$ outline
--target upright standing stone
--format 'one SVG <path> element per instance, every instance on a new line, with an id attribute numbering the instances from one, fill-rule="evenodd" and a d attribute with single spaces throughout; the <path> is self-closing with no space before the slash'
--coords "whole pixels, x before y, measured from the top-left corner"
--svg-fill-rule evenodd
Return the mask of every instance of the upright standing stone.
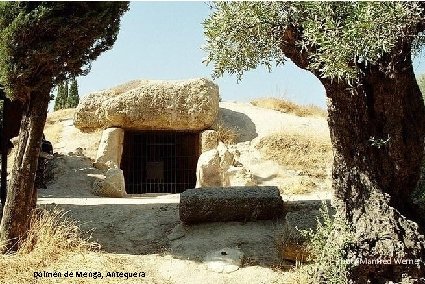
<path id="1" fill-rule="evenodd" d="M 108 128 L 103 131 L 100 143 L 98 149 L 96 159 L 97 164 L 106 164 L 110 167 L 114 164 L 118 169 L 120 166 L 121 158 L 123 150 L 124 130 L 120 128 Z"/>

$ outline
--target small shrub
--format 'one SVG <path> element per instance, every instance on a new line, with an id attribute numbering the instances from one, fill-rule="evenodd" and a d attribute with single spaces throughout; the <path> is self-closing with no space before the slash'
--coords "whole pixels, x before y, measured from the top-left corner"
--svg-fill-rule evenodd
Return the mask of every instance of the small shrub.
<path id="1" fill-rule="evenodd" d="M 251 102 L 252 105 L 260 107 L 274 110 L 279 111 L 285 113 L 292 113 L 298 116 L 304 117 L 306 116 L 327 117 L 327 112 L 321 108 L 317 106 L 311 105 L 302 106 L 290 101 L 285 99 L 275 98 L 260 98 L 252 101 Z"/>
<path id="2" fill-rule="evenodd" d="M 30 223 L 30 229 L 26 238 L 23 242 L 20 249 L 20 253 L 29 253 L 33 251 L 41 251 L 48 252 L 51 248 L 55 254 L 62 252 L 83 252 L 89 250 L 97 245 L 90 242 L 82 237 L 82 233 L 76 221 L 66 217 L 66 212 L 58 209 L 55 209 L 51 211 L 44 209 L 36 209 L 33 213 Z"/>
<path id="3" fill-rule="evenodd" d="M 304 284 L 315 284 L 319 283 L 336 284 L 343 284 L 348 283 L 347 275 L 350 265 L 346 260 L 346 249 L 348 245 L 353 239 L 350 226 L 339 216 L 332 217 L 329 211 L 329 207 L 324 204 L 320 210 L 321 215 L 318 221 L 317 231 L 313 232 L 312 230 L 302 232 L 308 240 L 307 250 L 311 263 L 297 267 L 293 270 L 291 275 L 292 281 L 287 281 L 287 283 L 296 283 L 295 281 L 302 279 Z"/>
<path id="4" fill-rule="evenodd" d="M 26 239 L 22 241 L 19 250 L 15 253 L 8 253 L 0 256 L 0 279 L 6 281 L 0 283 L 32 283 L 34 280 L 32 274 L 27 271 L 40 271 L 44 267 L 49 266 L 73 253 L 85 253 L 91 250 L 98 249 L 98 245 L 82 237 L 82 234 L 76 222 L 66 217 L 64 211 L 56 210 L 50 211 L 43 209 L 36 209 L 33 214 L 30 223 L 30 228 Z"/>
<path id="5" fill-rule="evenodd" d="M 218 140 L 225 144 L 230 145 L 228 144 L 233 144 L 237 143 L 238 139 L 239 139 L 240 135 L 237 130 L 226 126 L 223 122 L 219 121 L 213 126 L 213 129 L 217 132 Z"/>

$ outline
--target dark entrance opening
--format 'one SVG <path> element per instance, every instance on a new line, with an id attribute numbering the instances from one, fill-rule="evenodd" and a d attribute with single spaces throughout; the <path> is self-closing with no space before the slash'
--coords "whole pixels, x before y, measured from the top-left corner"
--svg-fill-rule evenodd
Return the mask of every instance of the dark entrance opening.
<path id="1" fill-rule="evenodd" d="M 146 132 L 126 132 L 124 136 L 124 146 L 121 165 L 124 175 L 127 194 L 156 193 L 180 193 L 187 189 L 195 187 L 196 181 L 196 167 L 199 154 L 199 133 L 171 132 L 154 131 Z"/>

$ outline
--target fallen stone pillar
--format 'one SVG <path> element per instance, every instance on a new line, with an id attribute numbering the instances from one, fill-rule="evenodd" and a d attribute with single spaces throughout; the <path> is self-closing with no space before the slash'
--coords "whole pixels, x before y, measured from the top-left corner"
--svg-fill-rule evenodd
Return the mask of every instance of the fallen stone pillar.
<path id="1" fill-rule="evenodd" d="M 254 186 L 250 187 L 232 187 L 202 188 L 190 189 L 180 194 L 180 207 L 179 205 L 180 220 L 187 224 L 205 222 L 240 221 L 249 221 L 275 219 L 279 217 L 283 214 L 283 201 L 280 195 L 278 188 L 273 186 Z"/>

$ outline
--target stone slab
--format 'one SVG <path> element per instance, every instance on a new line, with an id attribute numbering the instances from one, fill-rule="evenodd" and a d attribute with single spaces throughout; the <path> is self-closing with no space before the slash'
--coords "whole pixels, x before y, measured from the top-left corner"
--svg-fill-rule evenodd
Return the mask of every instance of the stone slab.
<path id="1" fill-rule="evenodd" d="M 189 189 L 181 193 L 179 211 L 181 221 L 188 224 L 192 223 L 211 222 L 236 221 L 243 221 L 266 220 L 279 218 L 283 212 L 283 201 L 277 187 L 269 186 L 254 186 L 252 187 L 218 187 Z"/>

